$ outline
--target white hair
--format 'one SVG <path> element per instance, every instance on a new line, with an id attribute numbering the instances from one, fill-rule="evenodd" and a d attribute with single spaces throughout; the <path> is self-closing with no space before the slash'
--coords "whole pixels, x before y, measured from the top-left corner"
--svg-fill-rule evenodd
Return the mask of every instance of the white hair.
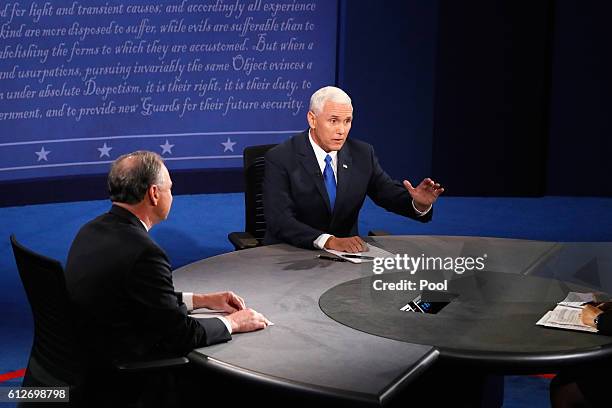
<path id="1" fill-rule="evenodd" d="M 351 99 L 346 92 L 339 88 L 331 86 L 327 86 L 318 90 L 311 96 L 309 110 L 317 114 L 321 113 L 323 109 L 326 102 L 329 101 L 337 103 L 347 104 L 352 105 Z"/>

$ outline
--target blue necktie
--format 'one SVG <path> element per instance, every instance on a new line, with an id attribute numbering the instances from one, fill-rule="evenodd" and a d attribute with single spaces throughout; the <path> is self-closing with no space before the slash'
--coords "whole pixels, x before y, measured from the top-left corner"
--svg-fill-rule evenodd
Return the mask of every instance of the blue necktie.
<path id="1" fill-rule="evenodd" d="M 333 169 L 331 163 L 332 157 L 328 154 L 325 158 L 326 165 L 325 166 L 323 176 L 324 174 L 324 179 L 330 202 L 331 209 L 333 210 L 336 196 L 336 182 Z"/>

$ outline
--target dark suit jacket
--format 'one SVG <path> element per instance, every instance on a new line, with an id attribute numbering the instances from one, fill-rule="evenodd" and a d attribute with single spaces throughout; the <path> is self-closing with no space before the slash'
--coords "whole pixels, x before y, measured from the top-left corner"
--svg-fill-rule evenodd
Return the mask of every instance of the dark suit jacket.
<path id="1" fill-rule="evenodd" d="M 359 212 L 367 194 L 378 205 L 392 212 L 424 222 L 430 221 L 434 209 L 422 217 L 418 217 L 412 205 L 412 198 L 402 184 L 391 179 L 381 168 L 371 145 L 349 137 L 338 154 L 336 201 L 332 212 L 323 178 L 313 149 L 309 141 L 308 130 L 289 139 L 268 151 L 265 158 L 266 162 L 264 184 L 264 208 L 267 227 L 264 243 L 269 244 L 284 242 L 304 248 L 313 248 L 313 241 L 324 232 L 340 237 L 345 237 L 358 235 L 357 223 Z"/>
<path id="2" fill-rule="evenodd" d="M 162 356 L 185 354 L 195 348 L 229 340 L 231 337 L 223 323 L 218 319 L 194 319 L 188 316 L 181 294 L 174 291 L 171 268 L 165 252 L 152 240 L 139 219 L 130 212 L 118 206 L 112 206 L 111 210 L 83 226 L 78 233 L 69 252 L 66 268 L 66 281 L 69 295 L 79 316 L 78 325 L 85 341 L 103 360 L 150 358 Z"/>

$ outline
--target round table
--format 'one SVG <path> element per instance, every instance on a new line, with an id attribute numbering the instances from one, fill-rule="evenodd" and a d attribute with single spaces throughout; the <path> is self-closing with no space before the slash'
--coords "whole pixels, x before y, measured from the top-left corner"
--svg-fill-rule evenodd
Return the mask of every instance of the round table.
<path id="1" fill-rule="evenodd" d="M 370 294 L 367 302 L 360 303 L 355 294 L 364 291 L 364 282 L 380 277 L 396 280 L 402 273 L 373 275 L 371 263 L 357 264 L 317 259 L 321 251 L 305 250 L 282 244 L 228 253 L 199 261 L 176 270 L 173 278 L 177 290 L 200 292 L 232 290 L 244 298 L 248 306 L 266 315 L 275 325 L 261 331 L 234 335 L 230 342 L 194 350 L 189 356 L 191 360 L 211 370 L 294 391 L 374 404 L 384 404 L 438 360 L 453 364 L 476 364 L 487 369 L 505 372 L 537 372 L 601 358 L 612 353 L 612 337 L 537 327 L 535 322 L 569 291 L 594 287 L 607 290 L 611 283 L 603 272 L 611 262 L 612 244 L 602 243 L 563 244 L 559 243 L 493 238 L 431 236 L 369 237 L 371 243 L 392 253 L 444 257 L 486 257 L 486 267 L 483 271 L 450 277 L 451 288 L 465 293 L 436 315 L 413 315 L 397 310 L 406 299 L 401 293 Z M 356 291 L 338 291 L 338 301 L 358 310 L 349 326 L 328 317 L 319 306 L 320 297 L 331 289 L 350 286 L 351 280 L 361 287 Z M 402 337 L 385 329 L 398 324 L 398 319 L 404 320 L 412 336 Z M 485 286 L 479 293 L 493 295 L 471 301 L 464 289 Z M 494 298 L 505 292 L 509 302 Z M 370 330 L 373 323 L 381 330 Z M 575 282 L 564 283 L 557 278 Z"/>

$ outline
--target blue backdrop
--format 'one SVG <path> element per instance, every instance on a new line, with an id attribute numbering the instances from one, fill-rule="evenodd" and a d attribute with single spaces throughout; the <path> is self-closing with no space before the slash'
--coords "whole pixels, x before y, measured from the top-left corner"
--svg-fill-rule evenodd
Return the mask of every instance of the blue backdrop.
<path id="1" fill-rule="evenodd" d="M 45 3 L 34 1 L 6 3 L 0 11 L 0 165 L 0 180 L 26 179 L 106 172 L 111 161 L 121 154 L 140 149 L 156 151 L 166 159 L 171 169 L 240 167 L 243 148 L 248 145 L 277 142 L 304 128 L 309 98 L 314 89 L 335 83 L 337 2 L 328 0 L 292 1 L 252 0 L 223 1 L 177 0 L 146 4 L 136 1 L 92 1 L 85 3 L 69 1 Z"/>

